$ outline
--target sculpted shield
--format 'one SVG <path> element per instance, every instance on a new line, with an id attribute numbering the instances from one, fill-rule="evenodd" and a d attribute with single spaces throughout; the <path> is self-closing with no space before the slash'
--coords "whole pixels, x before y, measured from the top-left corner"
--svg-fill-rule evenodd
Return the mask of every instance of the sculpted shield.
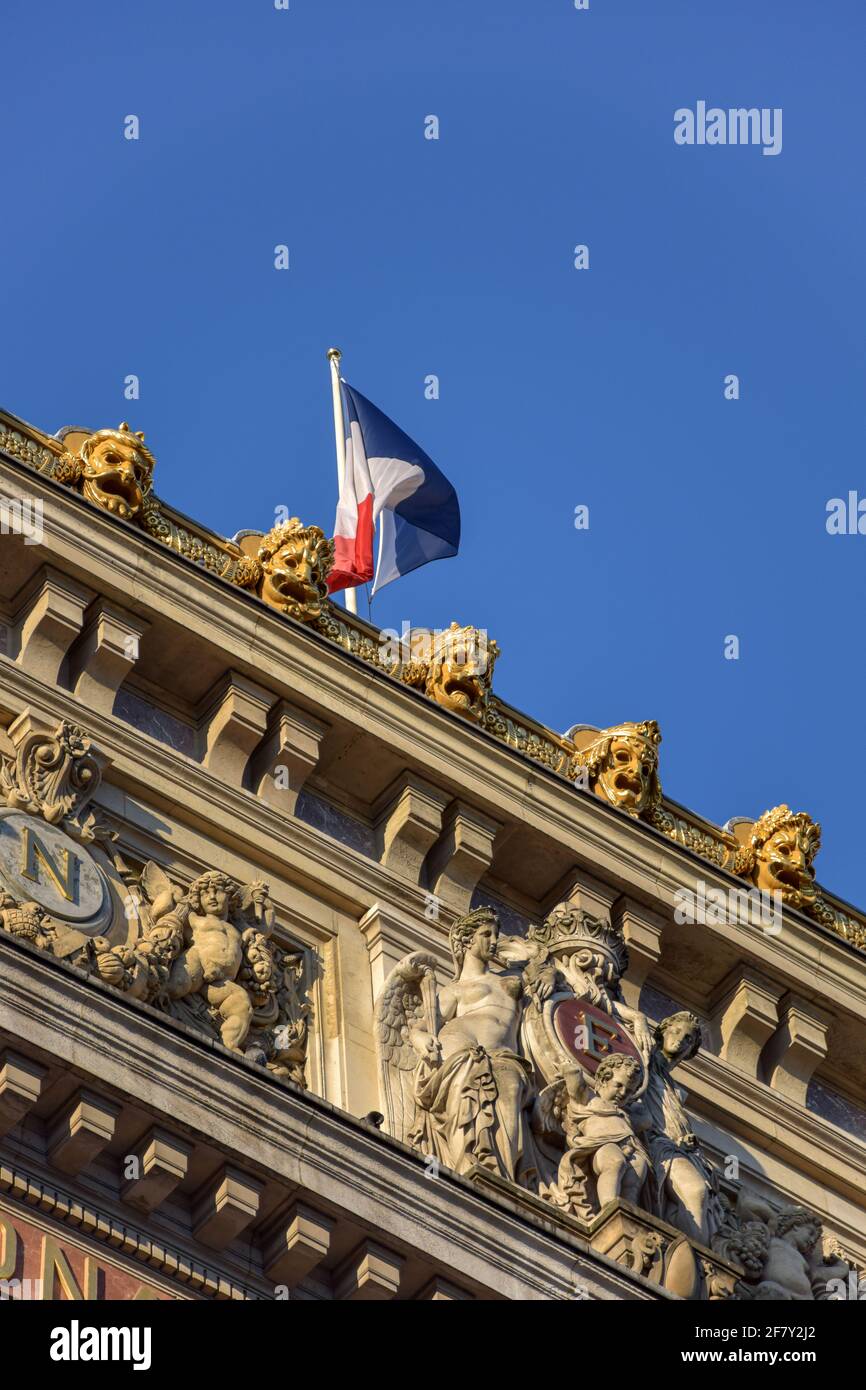
<path id="1" fill-rule="evenodd" d="M 557 1039 L 573 1059 L 593 1076 L 603 1058 L 614 1053 L 623 1053 L 642 1063 L 641 1055 L 620 1022 L 610 1014 L 583 999 L 569 997 L 552 1002 L 550 1017 Z"/>

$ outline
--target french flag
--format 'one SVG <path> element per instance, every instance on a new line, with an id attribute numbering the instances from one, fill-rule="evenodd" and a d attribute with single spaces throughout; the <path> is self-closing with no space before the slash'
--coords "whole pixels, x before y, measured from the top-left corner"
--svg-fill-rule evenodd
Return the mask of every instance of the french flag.
<path id="1" fill-rule="evenodd" d="M 344 425 L 346 438 L 345 463 L 335 521 L 335 561 L 327 583 L 331 593 L 363 583 L 374 577 L 373 548 L 375 525 L 379 522 L 379 549 L 375 571 L 374 594 L 388 583 L 430 561 L 457 555 L 460 537 L 460 515 L 458 499 L 453 486 L 421 448 L 359 392 L 341 380 Z"/>

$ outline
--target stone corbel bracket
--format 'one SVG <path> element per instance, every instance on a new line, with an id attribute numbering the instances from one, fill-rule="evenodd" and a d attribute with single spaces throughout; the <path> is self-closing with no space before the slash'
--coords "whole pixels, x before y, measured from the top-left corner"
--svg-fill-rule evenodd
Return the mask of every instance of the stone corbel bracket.
<path id="1" fill-rule="evenodd" d="M 336 1223 L 334 1219 L 305 1202 L 295 1202 L 289 1210 L 277 1218 L 263 1234 L 262 1257 L 264 1272 L 275 1285 L 294 1290 L 328 1255 Z"/>
<path id="2" fill-rule="evenodd" d="M 138 660 L 140 641 L 150 626 L 146 621 L 103 599 L 99 599 L 90 608 L 84 630 L 69 654 L 69 684 L 76 698 L 100 713 L 111 714 L 119 688 Z"/>
<path id="3" fill-rule="evenodd" d="M 259 1180 L 226 1163 L 200 1193 L 194 1204 L 193 1213 L 193 1233 L 195 1238 L 212 1249 L 222 1251 L 253 1222 L 258 1215 L 260 1199 L 264 1186 Z"/>
<path id="4" fill-rule="evenodd" d="M 774 1090 L 805 1106 L 809 1081 L 827 1055 L 832 1015 L 810 1001 L 789 992 L 782 1000 L 779 1008 L 781 1023 L 767 1044 L 761 1060 L 763 1078 Z"/>
<path id="5" fill-rule="evenodd" d="M 0 1054 L 0 1138 L 16 1127 L 39 1100 L 47 1073 L 46 1068 L 19 1054 L 8 1050 Z"/>
<path id="6" fill-rule="evenodd" d="M 331 726 L 281 698 L 270 710 L 264 737 L 250 760 L 248 780 L 251 789 L 270 805 L 288 815 L 294 814 L 298 797 L 306 781 L 318 763 L 321 745 Z"/>
<path id="7" fill-rule="evenodd" d="M 137 1175 L 128 1179 L 122 1188 L 121 1199 L 146 1214 L 153 1212 L 166 1200 L 187 1174 L 189 1160 L 193 1151 L 190 1145 L 158 1127 L 153 1127 L 135 1147 L 130 1155 L 135 1161 Z"/>
<path id="8" fill-rule="evenodd" d="M 83 630 L 87 607 L 95 597 L 93 591 L 50 566 L 45 565 L 17 595 L 12 604 L 11 652 L 16 663 L 31 676 L 49 686 L 66 685 L 67 655 Z"/>
<path id="9" fill-rule="evenodd" d="M 402 1269 L 406 1261 L 403 1256 L 371 1240 L 366 1240 L 353 1253 L 337 1272 L 334 1283 L 334 1295 L 337 1300 L 354 1301 L 386 1301 L 396 1298 L 399 1290 Z"/>
<path id="10" fill-rule="evenodd" d="M 492 862 L 495 837 L 502 827 L 499 823 L 466 803 L 458 800 L 452 803 L 446 815 L 441 836 L 429 854 L 426 863 L 427 885 L 434 897 L 456 914 L 470 912 L 473 892 Z"/>
<path id="11" fill-rule="evenodd" d="M 415 885 L 420 885 L 425 858 L 441 836 L 446 809 L 451 801 L 450 795 L 413 773 L 404 770 L 378 799 L 373 808 L 373 816 L 378 856 L 381 863 Z"/>
<path id="12" fill-rule="evenodd" d="M 784 991 L 752 968 L 741 963 L 728 974 L 715 991 L 710 1001 L 710 1026 L 714 1047 L 721 1059 L 733 1064 L 755 1079 L 759 1079 L 759 1067 L 762 1050 L 780 1025 L 779 1007 Z"/>
<path id="13" fill-rule="evenodd" d="M 253 753 L 266 733 L 269 712 L 277 699 L 273 694 L 238 672 L 230 669 L 204 698 L 199 708 L 201 761 L 203 765 L 228 784 L 239 788 L 246 785 L 248 764 Z"/>

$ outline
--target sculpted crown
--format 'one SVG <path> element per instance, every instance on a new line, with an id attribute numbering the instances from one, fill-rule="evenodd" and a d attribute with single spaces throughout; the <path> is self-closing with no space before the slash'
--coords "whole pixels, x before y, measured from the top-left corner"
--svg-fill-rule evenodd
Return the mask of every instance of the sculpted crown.
<path id="1" fill-rule="evenodd" d="M 573 954 L 588 950 L 594 953 L 601 952 L 611 961 L 618 979 L 627 969 L 629 960 L 628 951 L 622 931 L 619 927 L 594 917 L 582 910 L 561 902 L 555 906 L 541 925 L 531 927 L 527 934 L 529 939 L 545 947 L 551 955 Z"/>

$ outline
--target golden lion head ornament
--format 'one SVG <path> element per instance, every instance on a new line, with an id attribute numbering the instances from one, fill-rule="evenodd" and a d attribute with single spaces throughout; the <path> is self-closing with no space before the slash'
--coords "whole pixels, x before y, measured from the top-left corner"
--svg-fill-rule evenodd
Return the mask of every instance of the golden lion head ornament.
<path id="1" fill-rule="evenodd" d="M 102 429 L 90 435 L 82 444 L 79 451 L 80 467 L 83 494 L 90 501 L 127 521 L 140 520 L 145 500 L 152 488 L 155 460 L 144 442 L 144 434 L 132 431 L 125 421 L 116 429 Z"/>
<path id="2" fill-rule="evenodd" d="M 805 812 L 792 812 L 787 805 L 783 804 L 765 812 L 751 827 L 748 840 L 737 853 L 735 871 L 749 879 L 760 889 L 767 892 L 780 892 L 785 905 L 807 911 L 815 910 L 818 896 L 813 862 L 821 843 L 821 827 Z"/>
<path id="3" fill-rule="evenodd" d="M 327 577 L 333 564 L 334 552 L 333 542 L 316 526 L 304 526 L 298 518 L 294 517 L 275 526 L 261 541 L 256 554 L 262 571 L 258 589 L 260 597 L 271 606 L 302 622 L 312 622 L 321 615 L 327 598 Z"/>

